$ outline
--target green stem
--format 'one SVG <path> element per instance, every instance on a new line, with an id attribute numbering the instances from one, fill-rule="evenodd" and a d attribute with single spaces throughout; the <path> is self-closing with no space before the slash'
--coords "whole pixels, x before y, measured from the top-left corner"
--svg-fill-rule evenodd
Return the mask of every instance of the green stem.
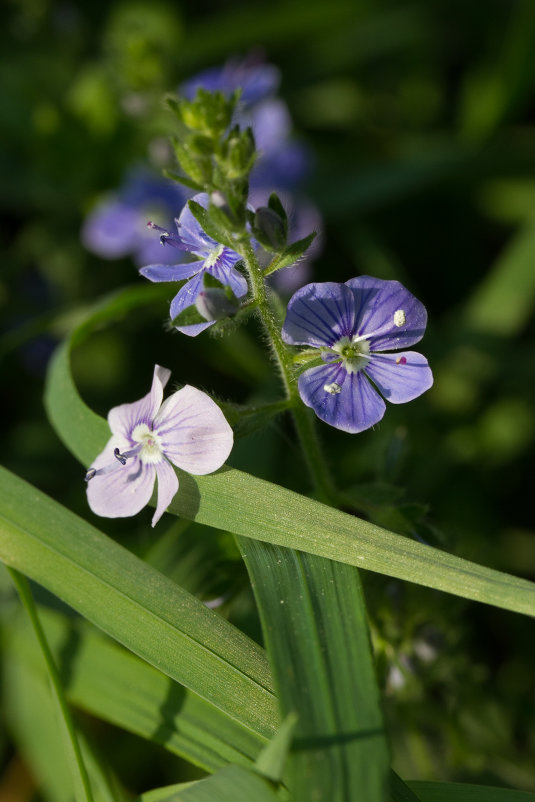
<path id="1" fill-rule="evenodd" d="M 294 361 L 281 336 L 280 325 L 273 312 L 266 287 L 263 273 L 259 265 L 254 250 L 249 241 L 242 241 L 242 253 L 249 276 L 253 297 L 256 303 L 258 312 L 268 336 L 272 351 L 279 370 L 293 417 L 297 433 L 308 469 L 316 490 L 322 501 L 334 505 L 336 500 L 336 492 L 326 465 L 311 413 L 301 402 L 295 377 Z"/>
<path id="2" fill-rule="evenodd" d="M 82 756 L 73 721 L 66 701 L 58 671 L 44 631 L 42 627 L 27 578 L 14 569 L 6 566 L 16 588 L 22 603 L 28 614 L 41 649 L 48 671 L 54 696 L 59 706 L 66 729 L 74 760 L 70 761 L 72 768 L 75 791 L 75 795 L 79 802 L 93 802 L 93 797 L 87 771 Z"/>

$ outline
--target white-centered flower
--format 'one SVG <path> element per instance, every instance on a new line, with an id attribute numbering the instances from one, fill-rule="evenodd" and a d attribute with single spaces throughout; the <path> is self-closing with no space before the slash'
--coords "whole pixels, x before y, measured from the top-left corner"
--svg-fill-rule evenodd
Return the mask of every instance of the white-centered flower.
<path id="1" fill-rule="evenodd" d="M 97 457 L 86 474 L 88 502 L 94 513 L 106 517 L 128 517 L 140 511 L 150 500 L 156 479 L 158 483 L 158 501 L 152 521 L 153 527 L 170 503 L 178 489 L 178 478 L 171 464 L 195 475 L 209 474 L 222 466 L 230 453 L 233 443 L 233 432 L 220 409 L 206 394 L 188 385 L 173 394 L 163 403 L 163 391 L 170 377 L 170 370 L 155 365 L 151 391 L 141 400 L 113 408 L 107 416 L 112 435 L 102 453 Z"/>

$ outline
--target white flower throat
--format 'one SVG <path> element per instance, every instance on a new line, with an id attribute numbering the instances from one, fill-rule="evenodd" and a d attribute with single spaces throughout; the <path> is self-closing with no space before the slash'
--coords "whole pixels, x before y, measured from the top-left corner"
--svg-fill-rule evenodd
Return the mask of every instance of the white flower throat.
<path id="1" fill-rule="evenodd" d="M 141 461 L 145 463 L 154 464 L 161 461 L 163 452 L 162 443 L 159 435 L 150 429 L 146 423 L 141 423 L 134 428 L 131 434 L 131 438 L 140 446 L 139 450 L 135 449 Z"/>

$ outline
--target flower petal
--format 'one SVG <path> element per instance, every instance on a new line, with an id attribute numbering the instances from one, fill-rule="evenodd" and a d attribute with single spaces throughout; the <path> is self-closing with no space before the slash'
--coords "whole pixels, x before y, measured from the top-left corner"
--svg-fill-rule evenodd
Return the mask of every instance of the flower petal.
<path id="1" fill-rule="evenodd" d="M 419 301 L 399 282 L 376 279 L 368 276 L 360 276 L 345 283 L 353 293 L 355 301 L 355 333 L 360 334 L 378 332 L 377 336 L 369 337 L 371 351 L 395 350 L 413 345 L 423 337 L 427 321 L 427 313 L 423 304 Z M 397 311 L 403 311 L 404 321 L 399 327 L 394 322 L 394 316 Z"/>
<path id="2" fill-rule="evenodd" d="M 217 242 L 206 234 L 190 210 L 187 202 L 177 221 L 178 232 L 181 239 L 188 247 L 189 250 L 203 256 L 207 256 L 209 252 L 218 246 Z M 207 193 L 200 193 L 190 199 L 207 209 L 209 205 L 209 197 Z"/>
<path id="3" fill-rule="evenodd" d="M 178 478 L 174 470 L 167 460 L 165 459 L 155 465 L 158 483 L 158 497 L 156 509 L 152 519 L 152 528 L 157 523 L 171 502 L 178 489 L 179 485 Z"/>
<path id="4" fill-rule="evenodd" d="M 196 299 L 203 287 L 203 279 L 204 271 L 202 271 L 194 276 L 183 286 L 180 289 L 173 299 L 170 306 L 170 316 L 172 321 L 178 317 L 182 311 L 195 304 Z"/>
<path id="5" fill-rule="evenodd" d="M 324 346 L 331 346 L 343 336 L 352 336 L 354 321 L 354 303 L 352 291 L 343 284 L 331 282 L 309 284 L 297 291 L 289 301 L 286 318 L 282 330 L 282 336 L 285 342 L 292 344 L 306 344 L 317 347 Z"/>
<path id="6" fill-rule="evenodd" d="M 393 354 L 374 354 L 364 370 L 387 400 L 394 404 L 403 403 L 413 400 L 431 387 L 433 383 L 433 376 L 427 360 L 424 356 L 416 352 L 400 352 Z"/>
<path id="7" fill-rule="evenodd" d="M 123 465 L 114 457 L 113 450 L 117 446 L 118 438 L 112 438 L 104 450 L 90 467 L 98 469 L 116 463 L 117 467 L 106 473 L 96 475 L 87 482 L 87 495 L 89 506 L 95 514 L 110 518 L 134 516 L 150 501 L 156 476 L 155 465 L 144 463 L 137 457 L 132 458 Z"/>
<path id="8" fill-rule="evenodd" d="M 155 364 L 151 391 L 139 401 L 121 405 L 111 409 L 108 415 L 108 423 L 113 434 L 125 438 L 130 446 L 130 435 L 137 424 L 144 423 L 151 425 L 161 405 L 163 398 L 163 392 L 172 372 Z"/>
<path id="9" fill-rule="evenodd" d="M 219 259 L 214 265 L 206 270 L 224 285 L 229 286 L 236 297 L 240 298 L 248 292 L 248 286 L 245 277 L 231 265 L 239 260 L 239 256 L 229 249 L 224 250 L 229 254 L 234 254 L 237 258 L 233 260 L 227 259 L 230 264 L 223 262 Z"/>
<path id="10" fill-rule="evenodd" d="M 331 363 L 307 370 L 299 377 L 298 386 L 300 395 L 305 404 L 313 409 L 319 418 L 334 427 L 350 433 L 357 433 L 369 428 L 379 421 L 384 415 L 386 406 L 383 400 L 362 372 L 348 374 L 339 362 L 334 364 Z M 339 389 L 335 392 L 330 391 L 326 387 L 336 391 L 336 384 Z"/>
<path id="11" fill-rule="evenodd" d="M 169 282 L 180 281 L 188 279 L 197 274 L 203 265 L 203 261 L 197 261 L 174 265 L 154 264 L 142 267 L 138 272 L 143 276 L 153 282 Z"/>
<path id="12" fill-rule="evenodd" d="M 176 329 L 187 336 L 194 337 L 201 333 L 216 322 L 215 320 L 211 320 L 204 323 L 191 324 L 180 326 L 175 326 Z"/>
<path id="13" fill-rule="evenodd" d="M 186 386 L 172 395 L 164 402 L 154 423 L 154 430 L 161 439 L 164 454 L 173 463 L 184 470 L 197 475 L 209 474 L 221 467 L 229 455 L 233 444 L 233 432 L 220 409 L 206 394 L 190 386 Z"/>

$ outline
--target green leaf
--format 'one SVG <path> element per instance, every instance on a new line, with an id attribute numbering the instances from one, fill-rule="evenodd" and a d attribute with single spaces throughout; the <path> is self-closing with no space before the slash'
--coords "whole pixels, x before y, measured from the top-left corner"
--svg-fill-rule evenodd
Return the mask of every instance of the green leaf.
<path id="1" fill-rule="evenodd" d="M 359 797 L 369 802 L 384 802 L 389 766 L 389 759 L 372 656 L 363 597 L 358 572 L 352 567 L 240 537 L 238 541 L 250 575 L 261 617 L 265 641 L 283 714 L 298 713 L 290 767 L 292 779 L 290 790 L 296 799 L 329 799 L 333 802 L 351 802 Z"/>
<path id="2" fill-rule="evenodd" d="M 212 776 L 197 782 L 171 786 L 146 793 L 137 798 L 136 802 L 202 802 L 280 802 L 280 798 L 267 781 L 252 771 L 236 766 L 228 766 Z"/>
<path id="3" fill-rule="evenodd" d="M 268 266 L 264 272 L 265 275 L 269 275 L 274 272 L 280 269 L 289 267 L 295 263 L 304 255 L 316 236 L 316 231 L 309 235 L 289 245 L 280 256 L 276 257 Z"/>
<path id="4" fill-rule="evenodd" d="M 180 473 L 180 489 L 169 508 L 172 513 L 233 533 L 317 555 L 513 611 L 535 616 L 535 584 L 531 582 L 477 564 L 395 534 L 356 517 L 336 510 L 286 489 L 230 468 L 224 468 L 210 476 L 194 477 Z M 91 411 L 79 397 L 70 372 L 70 340 L 66 340 L 58 349 L 51 362 L 47 383 L 45 401 L 51 423 L 68 448 L 84 465 L 88 465 L 103 448 L 110 434 L 107 423 Z M 73 333 L 73 339 L 79 336 L 79 329 Z M 92 326 L 90 317 L 84 327 Z"/>
<path id="5" fill-rule="evenodd" d="M 178 682 L 191 689 L 226 713 L 267 738 L 271 736 L 278 723 L 270 676 L 262 650 L 242 633 L 181 588 L 75 515 L 4 469 L 0 469 L 0 559 L 40 583 L 118 641 Z"/>
<path id="6" fill-rule="evenodd" d="M 468 784 L 412 781 L 408 784 L 418 795 L 421 802 L 535 802 L 535 794 L 503 788 L 497 788 Z"/>
<path id="7" fill-rule="evenodd" d="M 298 717 L 296 713 L 291 713 L 286 716 L 279 729 L 273 738 L 269 743 L 262 751 L 255 763 L 256 770 L 265 777 L 273 782 L 277 783 L 281 782 L 294 730 Z"/>
<path id="8" fill-rule="evenodd" d="M 121 647 L 80 619 L 67 618 L 59 613 L 40 608 L 40 616 L 58 665 L 67 697 L 72 704 L 100 718 L 158 744 L 211 773 L 230 763 L 251 766 L 265 743 L 265 739 L 225 714 L 130 652 Z M 3 624 L 3 646 L 8 659 L 15 664 L 14 673 L 29 672 L 44 682 L 42 660 L 28 623 L 17 614 Z"/>

